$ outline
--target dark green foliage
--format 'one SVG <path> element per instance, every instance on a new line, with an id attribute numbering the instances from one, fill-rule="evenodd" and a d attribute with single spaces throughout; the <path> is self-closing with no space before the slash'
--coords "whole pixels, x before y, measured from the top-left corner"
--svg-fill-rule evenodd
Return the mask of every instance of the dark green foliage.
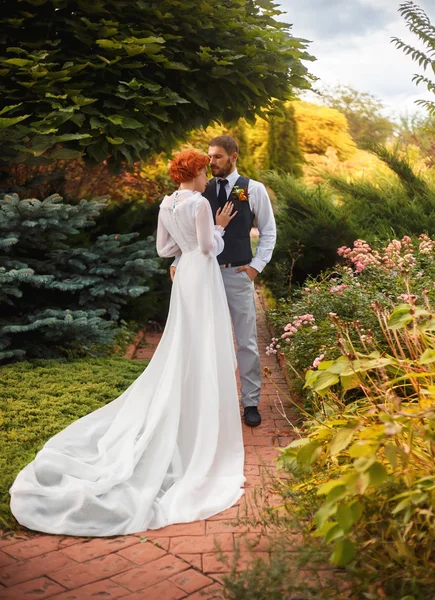
<path id="1" fill-rule="evenodd" d="M 99 164 L 107 159 L 115 166 L 144 159 L 155 151 L 168 149 L 189 130 L 207 124 L 214 119 L 229 122 L 242 116 L 251 120 L 278 100 L 286 100 L 293 89 L 310 87 L 310 77 L 301 61 L 313 59 L 306 53 L 307 41 L 291 37 L 289 27 L 274 18 L 281 13 L 271 1 L 210 0 L 199 5 L 193 0 L 178 2 L 161 0 L 158 4 L 141 0 L 23 0 L 19 2 L 0 0 L 0 103 L 1 159 L 6 163 L 10 161 L 40 160 L 49 154 L 52 159 L 84 157 Z"/>
<path id="2" fill-rule="evenodd" d="M 77 205 L 64 204 L 57 194 L 42 201 L 34 199 L 20 200 L 16 193 L 0 199 L 0 304 L 1 308 L 0 327 L 0 360 L 27 357 L 52 357 L 60 355 L 67 349 L 89 349 L 95 344 L 111 344 L 118 329 L 116 325 L 121 310 L 129 301 L 142 295 L 149 290 L 147 282 L 155 274 L 160 272 L 153 240 L 137 241 L 137 233 L 100 236 L 84 247 L 74 242 L 75 234 L 90 226 L 104 205 L 101 200 L 82 201 Z"/>
<path id="3" fill-rule="evenodd" d="M 290 175 L 284 176 L 272 173 L 265 179 L 275 193 L 278 200 L 276 214 L 278 232 L 276 248 L 271 262 L 262 276 L 276 298 L 287 297 L 291 274 L 293 283 L 302 283 L 307 276 L 315 276 L 326 268 L 334 266 L 337 261 L 337 249 L 343 245 L 351 245 L 353 241 L 359 238 L 372 242 L 410 235 L 418 236 L 422 233 L 435 234 L 435 191 L 431 183 L 413 170 L 408 161 L 395 151 L 390 151 L 382 146 L 373 144 L 368 148 L 381 159 L 392 171 L 388 176 L 380 172 L 371 179 L 359 178 L 353 180 L 337 175 L 325 175 L 328 184 L 312 187 L 296 181 Z"/>
<path id="4" fill-rule="evenodd" d="M 269 122 L 268 147 L 268 169 L 283 173 L 289 173 L 296 177 L 300 177 L 302 174 L 301 164 L 303 163 L 303 158 L 298 143 L 298 139 L 297 126 L 293 106 L 289 103 L 283 110 L 283 116 L 271 116 Z"/>
<path id="5" fill-rule="evenodd" d="M 24 362 L 0 367 L 0 410 L 1 416 L 0 439 L 0 471 L 1 475 L 0 502 L 0 529 L 16 528 L 16 524 L 9 510 L 9 489 L 16 475 L 27 463 L 31 461 L 47 440 L 77 419 L 97 409 L 115 399 L 137 378 L 146 366 L 145 362 L 130 361 L 119 358 L 92 358 L 69 362 L 45 361 Z"/>
<path id="6" fill-rule="evenodd" d="M 239 146 L 239 155 L 237 161 L 237 167 L 239 172 L 245 176 L 254 179 L 259 179 L 259 173 L 255 166 L 250 150 L 247 130 L 248 128 L 246 121 L 244 119 L 240 119 L 235 126 L 229 129 L 228 134 L 236 138 Z"/>
<path id="7" fill-rule="evenodd" d="M 404 235 L 419 235 L 424 232 L 432 235 L 435 231 L 435 191 L 426 180 L 413 170 L 406 158 L 400 157 L 396 152 L 388 150 L 381 146 L 373 145 L 368 148 L 381 159 L 391 170 L 397 176 L 392 178 L 379 177 L 375 182 L 364 179 L 349 181 L 339 176 L 332 176 L 328 178 L 329 183 L 339 192 L 343 202 L 342 213 L 348 222 L 360 237 L 373 242 L 376 238 L 387 239 L 395 236 L 400 237 Z"/>
<path id="8" fill-rule="evenodd" d="M 97 218 L 95 226 L 83 235 L 87 243 L 92 243 L 97 240 L 100 235 L 113 231 L 123 234 L 139 233 L 139 239 L 144 240 L 151 236 L 155 236 L 157 225 L 160 202 L 148 204 L 137 199 L 132 199 L 127 201 L 116 203 L 110 202 Z M 146 280 L 149 287 L 148 293 L 130 301 L 123 309 L 122 314 L 124 319 L 131 320 L 144 324 L 151 318 L 162 324 L 166 318 L 168 311 L 171 288 L 172 284 L 169 275 L 169 267 L 174 259 L 162 259 L 160 262 L 162 266 L 162 270 L 153 274 L 152 278 Z"/>
<path id="9" fill-rule="evenodd" d="M 393 37 L 392 40 L 396 47 L 402 50 L 421 66 L 426 71 L 435 73 L 435 27 L 431 22 L 426 12 L 413 2 L 408 0 L 400 5 L 399 12 L 404 19 L 409 30 L 416 35 L 422 45 L 423 49 L 417 49 L 409 44 L 405 43 L 397 37 Z M 415 74 L 412 79 L 418 84 L 423 83 L 429 92 L 435 93 L 435 82 L 425 75 L 419 74 Z M 426 108 L 432 116 L 435 116 L 435 102 L 427 100 L 418 100 L 415 102 Z"/>
<path id="10" fill-rule="evenodd" d="M 277 244 L 275 248 L 272 261 L 262 276 L 276 297 L 287 297 L 289 290 L 291 274 L 293 282 L 302 283 L 308 274 L 316 275 L 324 269 L 335 264 L 337 260 L 337 247 L 351 243 L 356 235 L 325 186 L 309 187 L 290 176 L 270 173 L 265 180 L 277 196 L 276 218 L 277 226 Z"/>

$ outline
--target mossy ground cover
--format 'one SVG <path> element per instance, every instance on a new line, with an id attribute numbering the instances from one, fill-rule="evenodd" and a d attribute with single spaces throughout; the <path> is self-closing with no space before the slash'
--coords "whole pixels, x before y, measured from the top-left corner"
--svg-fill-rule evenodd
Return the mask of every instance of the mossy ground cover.
<path id="1" fill-rule="evenodd" d="M 122 393 L 139 375 L 147 364 L 147 360 L 139 362 L 117 358 L 89 358 L 66 362 L 50 360 L 41 360 L 4 366 L 0 367 L 0 528 L 5 530 L 17 528 L 17 524 L 9 510 L 9 489 L 17 473 L 32 459 L 48 439 L 75 420 L 110 402 Z"/>

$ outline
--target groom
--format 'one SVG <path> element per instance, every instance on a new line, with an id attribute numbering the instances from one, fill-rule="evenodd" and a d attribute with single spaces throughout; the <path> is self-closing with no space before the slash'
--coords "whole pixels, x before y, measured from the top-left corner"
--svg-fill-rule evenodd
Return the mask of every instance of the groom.
<path id="1" fill-rule="evenodd" d="M 261 382 L 261 368 L 257 340 L 254 280 L 271 258 L 276 239 L 276 230 L 274 217 L 269 197 L 263 184 L 240 175 L 237 171 L 237 161 L 239 148 L 236 140 L 230 136 L 220 136 L 211 140 L 209 147 L 210 168 L 214 177 L 210 181 L 203 195 L 209 200 L 214 218 L 218 208 L 223 206 L 229 200 L 234 202 L 237 215 L 226 228 L 224 237 L 225 245 L 223 252 L 217 258 L 222 270 L 222 275 L 237 344 L 237 359 L 241 383 L 241 402 L 244 409 L 244 420 L 247 425 L 254 427 L 261 424 L 261 416 L 258 410 Z M 250 233 L 255 219 L 260 236 L 254 258 L 251 251 Z M 171 269 L 171 277 L 175 270 L 174 265 Z"/>

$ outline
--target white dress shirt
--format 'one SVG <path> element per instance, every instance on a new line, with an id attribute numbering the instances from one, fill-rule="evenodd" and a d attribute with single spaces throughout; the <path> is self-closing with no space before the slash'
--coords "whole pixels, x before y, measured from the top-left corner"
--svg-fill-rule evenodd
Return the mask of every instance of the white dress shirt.
<path id="1" fill-rule="evenodd" d="M 276 226 L 272 206 L 265 186 L 261 183 L 253 179 L 249 179 L 248 191 L 250 208 L 255 217 L 257 226 L 259 233 L 259 240 L 255 254 L 249 265 L 260 273 L 271 259 L 276 240 Z M 219 194 L 220 186 L 220 179 L 226 179 L 228 182 L 225 187 L 228 198 L 236 182 L 239 177 L 239 173 L 235 170 L 225 178 L 217 179 L 217 194 Z M 172 265 L 176 267 L 179 261 L 180 257 L 176 257 Z"/>

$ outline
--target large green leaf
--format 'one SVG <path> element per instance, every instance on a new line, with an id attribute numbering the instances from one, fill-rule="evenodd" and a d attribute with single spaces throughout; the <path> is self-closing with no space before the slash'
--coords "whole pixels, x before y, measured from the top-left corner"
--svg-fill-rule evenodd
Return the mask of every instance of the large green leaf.
<path id="1" fill-rule="evenodd" d="M 0 128 L 8 128 L 13 126 L 17 124 L 30 117 L 29 113 L 28 115 L 24 115 L 16 117 L 0 117 Z"/>
<path id="2" fill-rule="evenodd" d="M 336 434 L 331 443 L 330 448 L 330 452 L 332 456 L 339 453 L 343 450 L 349 445 L 352 440 L 354 433 L 354 429 L 350 428 L 341 428 Z"/>
<path id="3" fill-rule="evenodd" d="M 309 465 L 316 461 L 319 456 L 321 452 L 321 447 L 319 443 L 314 441 L 310 441 L 309 443 L 304 445 L 297 453 L 297 460 L 298 464 L 303 465 Z"/>
<path id="4" fill-rule="evenodd" d="M 319 371 L 315 377 L 314 381 L 310 385 L 311 388 L 318 393 L 326 390 L 335 384 L 339 382 L 339 377 L 335 374 L 328 371 Z"/>
<path id="5" fill-rule="evenodd" d="M 349 505 L 344 502 L 340 502 L 337 507 L 336 517 L 339 525 L 345 534 L 353 527 L 355 521 L 354 514 L 351 509 Z"/>
<path id="6" fill-rule="evenodd" d="M 353 561 L 357 554 L 356 549 L 355 543 L 347 538 L 336 540 L 334 550 L 331 556 L 331 561 L 333 565 L 340 567 L 348 565 L 349 563 Z"/>
<path id="7" fill-rule="evenodd" d="M 293 36 L 271 16 L 274 10 L 238 0 L 217 0 L 199 5 L 190 0 L 185 4 L 162 0 L 157 5 L 147 2 L 115 2 L 108 0 L 75 3 L 73 13 L 67 12 L 64 0 L 27 0 L 30 11 L 23 10 L 20 2 L 9 2 L 7 14 L 1 17 L 3 54 L 0 58 L 0 84 L 2 88 L 2 107 L 21 103 L 20 112 L 33 118 L 25 121 L 25 130 L 18 130 L 20 122 L 2 122 L 17 133 L 18 142 L 11 141 L 1 146 L 8 161 L 22 152 L 22 137 L 31 149 L 34 136 L 42 135 L 91 134 L 93 143 L 86 145 L 78 138 L 67 143 L 70 150 L 84 151 L 84 156 L 99 162 L 107 159 L 111 165 L 118 166 L 126 159 L 137 160 L 177 145 L 192 129 L 208 125 L 212 120 L 231 121 L 243 117 L 252 122 L 257 114 L 268 111 L 277 101 L 287 99 L 293 88 L 307 88 L 311 84 L 304 61 L 313 59 L 306 52 L 308 43 Z M 141 132 L 141 139 L 132 141 L 125 133 Z M 123 118 L 115 123 L 108 118 L 118 114 Z M 113 145 L 105 136 L 124 142 Z M 27 151 L 29 161 L 35 154 Z M 36 32 L 52 32 L 43 35 Z"/>
<path id="8" fill-rule="evenodd" d="M 380 486 L 388 477 L 388 473 L 384 466 L 380 462 L 376 462 L 368 469 L 368 473 L 370 478 L 370 483 L 376 487 Z"/>
<path id="9" fill-rule="evenodd" d="M 72 159 L 80 157 L 83 153 L 81 151 L 77 150 L 70 149 L 64 148 L 63 148 L 55 150 L 51 155 L 50 154 L 51 158 L 61 159 L 65 160 L 66 159 Z"/>

